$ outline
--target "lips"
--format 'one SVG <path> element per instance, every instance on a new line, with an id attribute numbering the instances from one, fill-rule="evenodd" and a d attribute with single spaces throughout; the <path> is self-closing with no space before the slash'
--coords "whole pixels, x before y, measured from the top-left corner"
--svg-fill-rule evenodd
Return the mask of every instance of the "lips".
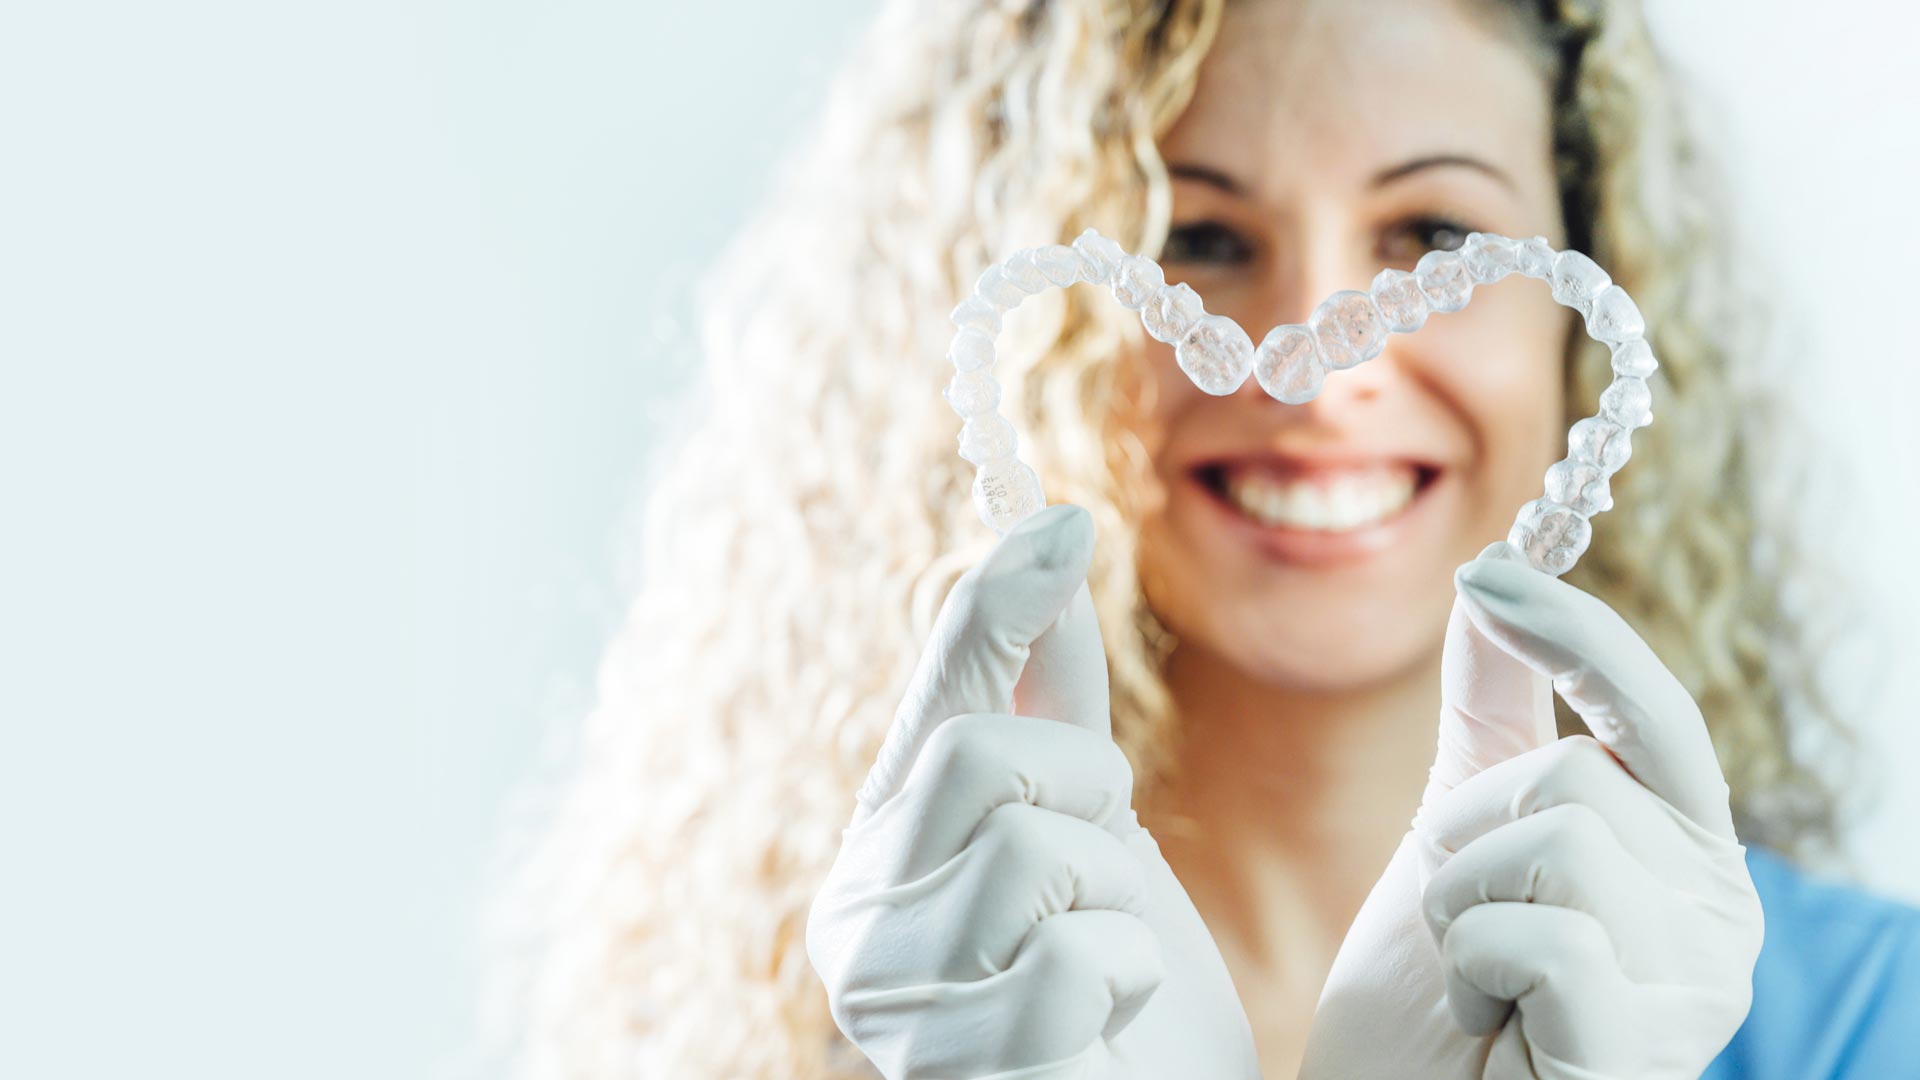
<path id="1" fill-rule="evenodd" d="M 1227 520 L 1229 531 L 1248 539 L 1267 554 L 1284 561 L 1321 565 L 1367 556 L 1398 543 L 1420 515 L 1426 496 L 1446 470 L 1433 463 L 1398 457 L 1307 458 L 1265 455 L 1207 461 L 1192 467 L 1189 473 L 1217 511 Z"/>

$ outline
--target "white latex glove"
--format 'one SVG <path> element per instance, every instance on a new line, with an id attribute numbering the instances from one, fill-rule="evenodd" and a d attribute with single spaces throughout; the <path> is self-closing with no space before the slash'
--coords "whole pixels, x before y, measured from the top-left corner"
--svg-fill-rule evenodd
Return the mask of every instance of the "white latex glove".
<path id="1" fill-rule="evenodd" d="M 1420 811 L 1341 945 L 1316 1013 L 1301 1076 L 1318 1080 L 1384 1078 L 1698 1078 L 1746 1017 L 1762 934 L 1761 908 L 1730 820 L 1729 793 L 1696 703 L 1650 649 L 1609 606 L 1568 584 L 1530 569 L 1502 542 L 1461 568 L 1445 645 L 1438 753 Z M 1557 689 L 1598 737 L 1555 738 L 1551 691 Z"/>
<path id="2" fill-rule="evenodd" d="M 1131 768 L 1111 737 L 1106 661 L 1086 578 L 1094 544 L 1091 518 L 1080 508 L 1056 504 L 1023 521 L 957 583 L 946 601 L 807 922 L 807 947 L 840 1028 L 890 1080 L 910 1078 L 1084 1078 L 1088 1080 L 1242 1080 L 1259 1076 L 1250 1028 L 1220 954 L 1195 909 L 1131 807 Z"/>

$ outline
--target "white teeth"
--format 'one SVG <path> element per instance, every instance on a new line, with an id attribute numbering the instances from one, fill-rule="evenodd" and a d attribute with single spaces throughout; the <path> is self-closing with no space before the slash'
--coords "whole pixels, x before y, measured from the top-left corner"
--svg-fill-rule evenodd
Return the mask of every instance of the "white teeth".
<path id="1" fill-rule="evenodd" d="M 1411 501 L 1416 484 L 1412 469 L 1355 471 L 1338 474 L 1328 480 L 1283 479 L 1261 470 L 1235 469 L 1227 472 L 1226 487 L 1229 501 L 1262 524 L 1323 531 L 1345 531 L 1373 524 L 1395 515 Z"/>

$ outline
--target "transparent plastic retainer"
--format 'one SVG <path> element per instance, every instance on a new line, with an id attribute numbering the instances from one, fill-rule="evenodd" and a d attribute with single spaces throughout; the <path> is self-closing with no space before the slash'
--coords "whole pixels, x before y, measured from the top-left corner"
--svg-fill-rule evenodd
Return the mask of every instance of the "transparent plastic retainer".
<path id="1" fill-rule="evenodd" d="M 1592 515 L 1612 507 L 1609 480 L 1629 460 L 1631 431 L 1651 423 L 1649 376 L 1657 367 L 1637 305 L 1592 259 L 1577 251 L 1554 251 L 1542 236 L 1521 241 L 1494 234 L 1470 233 L 1459 250 L 1427 252 L 1410 272 L 1382 269 L 1367 291 L 1342 290 L 1324 300 L 1303 325 L 1278 325 L 1256 346 L 1237 321 L 1205 311 L 1200 297 L 1186 283 L 1168 285 L 1160 266 L 1088 228 L 1073 243 L 1023 249 L 985 271 L 951 316 L 958 329 L 947 356 L 957 369 L 943 396 L 964 421 L 958 440 L 960 454 L 977 467 L 972 497 L 983 521 L 1001 535 L 1047 504 L 1038 475 L 1016 456 L 1017 436 L 1012 424 L 997 412 L 1001 390 L 990 372 L 1003 314 L 1041 290 L 1084 282 L 1108 286 L 1122 306 L 1139 312 L 1148 335 L 1174 347 L 1178 366 L 1204 393 L 1230 395 L 1251 375 L 1271 397 L 1295 405 L 1318 396 L 1328 372 L 1354 367 L 1381 354 L 1388 334 L 1417 332 L 1431 315 L 1465 308 L 1474 289 L 1516 273 L 1550 283 L 1553 300 L 1582 313 L 1589 336 L 1611 346 L 1614 380 L 1600 395 L 1598 411 L 1570 427 L 1567 456 L 1545 471 L 1545 496 L 1523 505 L 1506 540 L 1536 569 L 1557 577 L 1571 568 L 1590 543 Z"/>

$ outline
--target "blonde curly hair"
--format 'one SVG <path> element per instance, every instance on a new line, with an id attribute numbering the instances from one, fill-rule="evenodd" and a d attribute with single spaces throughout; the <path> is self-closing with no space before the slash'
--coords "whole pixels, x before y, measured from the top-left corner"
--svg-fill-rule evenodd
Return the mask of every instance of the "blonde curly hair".
<path id="1" fill-rule="evenodd" d="M 642 518 L 640 589 L 600 668 L 598 694 L 567 771 L 499 902 L 510 951 L 505 987 L 523 1076 L 828 1079 L 873 1074 L 837 1033 L 802 945 L 806 911 L 947 589 L 996 539 L 976 518 L 943 389 L 950 310 L 990 260 L 1094 226 L 1132 250 L 1159 253 L 1169 224 L 1169 181 L 1155 144 L 1187 105 L 1226 0 L 895 0 L 883 6 L 767 206 L 739 234 L 703 286 L 700 343 L 707 381 L 685 427 L 660 445 Z M 1613 605 L 1653 646 L 1708 716 L 1745 837 L 1793 852 L 1833 837 L 1836 781 L 1815 771 L 1801 734 L 1846 736 L 1815 674 L 1826 628 L 1806 606 L 1783 619 L 1793 580 L 1815 570 L 1787 525 L 1790 497 L 1761 482 L 1779 471 L 1755 456 L 1783 436 L 1781 404 L 1733 364 L 1747 346 L 1726 330 L 1753 323 L 1733 292 L 1712 211 L 1720 201 L 1675 117 L 1672 87 L 1634 5 L 1481 0 L 1532 42 L 1555 102 L 1555 139 L 1571 246 L 1592 253 L 1640 302 L 1662 365 L 1653 381 L 1658 422 L 1641 434 L 1573 581 Z M 1164 787 L 1178 720 L 1160 672 L 1172 640 L 1147 608 L 1135 570 L 1139 492 L 1150 465 L 1126 415 L 1132 388 L 1111 356 L 1141 340 L 1138 320 L 1091 289 L 1042 292 L 1010 317 L 996 364 L 1008 415 L 1052 498 L 1089 509 L 1101 538 L 1089 578 L 1109 656 L 1114 732 L 1134 764 L 1143 807 Z M 1589 411 L 1610 374 L 1605 350 L 1575 333 L 1565 358 L 1570 422 Z"/>

